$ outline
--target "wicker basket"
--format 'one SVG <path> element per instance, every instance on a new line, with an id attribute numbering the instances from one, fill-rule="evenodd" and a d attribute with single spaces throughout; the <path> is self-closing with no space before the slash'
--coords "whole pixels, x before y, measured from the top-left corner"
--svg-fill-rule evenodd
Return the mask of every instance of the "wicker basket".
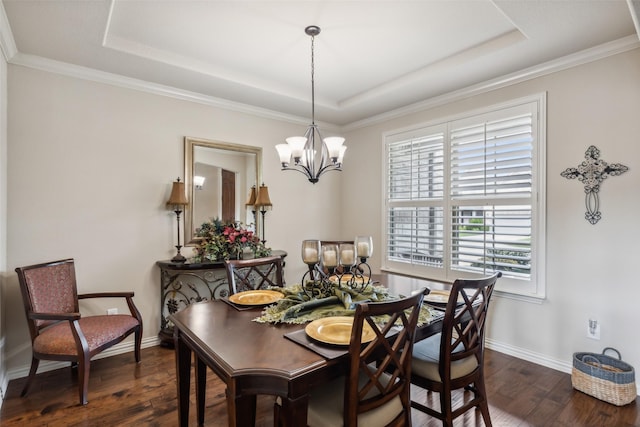
<path id="1" fill-rule="evenodd" d="M 635 401 L 637 395 L 634 368 L 630 365 L 622 361 L 619 351 L 610 347 L 606 347 L 601 354 L 591 353 L 574 353 L 571 379 L 573 388 L 606 402 L 619 406 L 625 405 Z M 604 355 L 609 349 L 617 354 L 617 358 Z"/>

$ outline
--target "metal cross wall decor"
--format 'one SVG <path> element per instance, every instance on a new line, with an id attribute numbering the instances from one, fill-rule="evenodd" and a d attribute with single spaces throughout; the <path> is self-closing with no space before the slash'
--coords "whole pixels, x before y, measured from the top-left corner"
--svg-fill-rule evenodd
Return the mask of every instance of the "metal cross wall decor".
<path id="1" fill-rule="evenodd" d="M 609 176 L 617 176 L 627 171 L 628 167 L 618 163 L 608 165 L 604 160 L 599 160 L 600 152 L 596 147 L 591 145 L 585 153 L 585 160 L 576 168 L 568 168 L 560 174 L 562 176 L 569 179 L 579 178 L 577 179 L 584 184 L 586 213 L 585 211 L 585 218 L 592 224 L 596 224 L 601 218 L 601 213 L 599 210 L 599 198 L 598 194 L 602 181 Z"/>

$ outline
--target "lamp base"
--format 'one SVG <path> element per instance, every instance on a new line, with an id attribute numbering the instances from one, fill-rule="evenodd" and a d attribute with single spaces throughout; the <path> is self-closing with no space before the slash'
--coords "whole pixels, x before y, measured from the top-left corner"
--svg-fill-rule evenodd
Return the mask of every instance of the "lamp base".
<path id="1" fill-rule="evenodd" d="M 181 246 L 176 246 L 178 252 L 177 253 L 171 260 L 171 262 L 178 263 L 182 263 L 186 262 L 186 257 L 183 256 L 180 252 Z"/>
<path id="2" fill-rule="evenodd" d="M 186 262 L 186 258 L 183 256 L 179 254 L 175 256 L 171 259 L 171 262 L 178 263 L 182 263 Z"/>

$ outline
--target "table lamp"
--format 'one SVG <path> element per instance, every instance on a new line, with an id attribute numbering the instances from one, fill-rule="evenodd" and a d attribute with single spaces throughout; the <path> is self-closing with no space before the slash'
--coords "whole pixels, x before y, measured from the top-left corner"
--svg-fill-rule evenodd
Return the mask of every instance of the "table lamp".
<path id="1" fill-rule="evenodd" d="M 266 241 L 265 236 L 265 215 L 267 210 L 272 208 L 272 203 L 269 196 L 268 187 L 263 184 L 259 188 L 256 199 L 255 204 L 256 209 L 259 210 L 262 216 L 262 225 L 261 229 L 262 237 L 262 241 L 263 245 Z"/>
<path id="2" fill-rule="evenodd" d="M 180 242 L 180 215 L 184 206 L 188 205 L 188 202 L 186 197 L 184 183 L 180 181 L 180 178 L 178 178 L 173 184 L 170 197 L 166 204 L 168 206 L 174 210 L 177 220 L 177 226 L 178 244 L 176 245 L 177 253 L 171 260 L 172 262 L 181 263 L 186 261 L 186 259 L 180 252 L 182 246 Z"/>

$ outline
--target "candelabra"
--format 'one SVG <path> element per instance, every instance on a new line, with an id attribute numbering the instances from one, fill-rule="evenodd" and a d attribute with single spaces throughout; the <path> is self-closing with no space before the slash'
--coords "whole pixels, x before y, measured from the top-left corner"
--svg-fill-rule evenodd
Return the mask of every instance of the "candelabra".
<path id="1" fill-rule="evenodd" d="M 359 292 L 363 292 L 371 282 L 371 269 L 366 260 L 372 255 L 373 244 L 371 236 L 357 236 L 353 243 L 329 243 L 323 244 L 318 240 L 305 240 L 302 244 L 302 260 L 309 267 L 302 277 L 301 284 L 304 292 L 311 298 L 319 298 L 331 296 L 335 285 L 339 288 L 343 285 Z"/>

